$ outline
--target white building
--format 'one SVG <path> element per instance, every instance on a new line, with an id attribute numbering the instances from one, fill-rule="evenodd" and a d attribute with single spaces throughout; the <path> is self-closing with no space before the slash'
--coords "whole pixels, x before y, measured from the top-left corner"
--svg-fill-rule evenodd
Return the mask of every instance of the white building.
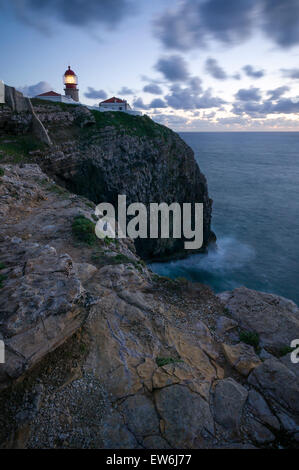
<path id="1" fill-rule="evenodd" d="M 36 96 L 34 97 L 36 98 L 48 101 L 60 102 L 64 103 L 69 104 L 79 105 L 80 103 L 76 101 L 75 101 L 69 96 L 62 95 L 57 93 L 53 91 L 48 91 L 50 92 L 43 93 Z"/>
<path id="2" fill-rule="evenodd" d="M 113 97 L 108 99 L 101 102 L 100 102 L 99 106 L 99 110 L 102 112 L 109 111 L 113 111 L 124 112 L 128 114 L 136 115 L 140 115 L 143 113 L 136 111 L 132 110 L 131 107 L 127 101 L 116 97 Z"/>
<path id="3" fill-rule="evenodd" d="M 5 103 L 5 86 L 3 81 L 1 79 L 0 81 L 0 103 Z"/>

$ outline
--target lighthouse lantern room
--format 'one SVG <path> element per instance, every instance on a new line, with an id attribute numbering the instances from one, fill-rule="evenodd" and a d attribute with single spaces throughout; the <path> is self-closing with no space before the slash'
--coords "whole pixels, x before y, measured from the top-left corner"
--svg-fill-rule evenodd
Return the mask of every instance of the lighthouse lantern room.
<path id="1" fill-rule="evenodd" d="M 64 75 L 63 79 L 65 87 L 64 92 L 65 90 L 65 95 L 70 97 L 71 98 L 75 101 L 79 102 L 79 91 L 77 87 L 78 83 L 77 75 L 71 70 L 70 65 L 64 74 Z"/>

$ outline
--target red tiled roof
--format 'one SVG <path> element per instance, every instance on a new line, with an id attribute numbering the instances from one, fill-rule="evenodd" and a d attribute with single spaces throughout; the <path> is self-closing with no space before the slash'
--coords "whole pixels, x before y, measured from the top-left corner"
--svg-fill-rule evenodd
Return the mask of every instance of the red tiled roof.
<path id="1" fill-rule="evenodd" d="M 61 95 L 53 91 L 48 91 L 50 92 L 46 92 L 38 95 L 36 96 L 61 96 Z"/>
<path id="2" fill-rule="evenodd" d="M 102 101 L 101 103 L 125 103 L 125 100 L 120 99 L 116 97 L 112 97 L 112 98 Z"/>

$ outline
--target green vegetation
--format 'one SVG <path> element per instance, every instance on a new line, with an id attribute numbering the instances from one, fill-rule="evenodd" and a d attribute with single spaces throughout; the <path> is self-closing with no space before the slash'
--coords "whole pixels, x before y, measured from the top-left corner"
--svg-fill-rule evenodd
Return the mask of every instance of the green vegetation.
<path id="1" fill-rule="evenodd" d="M 128 257 L 127 256 L 120 253 L 113 257 L 113 262 L 114 260 L 115 264 L 123 264 L 134 263 L 134 260 Z"/>
<path id="2" fill-rule="evenodd" d="M 92 258 L 95 263 L 102 265 L 108 265 L 127 264 L 131 264 L 135 265 L 135 261 L 132 259 L 121 253 L 119 253 L 113 256 L 110 256 L 102 250 L 100 249 L 98 250 L 92 254 Z"/>
<path id="3" fill-rule="evenodd" d="M 54 193 L 60 196 L 69 197 L 70 195 L 70 193 L 64 188 L 60 186 L 55 184 L 52 184 L 47 187 L 47 188 L 50 192 Z"/>
<path id="4" fill-rule="evenodd" d="M 257 353 L 260 349 L 259 344 L 260 341 L 259 334 L 255 332 L 245 331 L 241 331 L 239 335 L 239 340 L 254 347 Z"/>
<path id="5" fill-rule="evenodd" d="M 3 281 L 7 279 L 7 276 L 2 274 L 0 274 L 0 288 L 4 287 L 3 286 Z"/>
<path id="6" fill-rule="evenodd" d="M 128 135 L 134 135 L 139 137 L 143 137 L 145 136 L 150 138 L 161 137 L 167 138 L 171 134 L 171 130 L 164 126 L 156 123 L 146 115 L 142 116 L 136 116 L 120 112 L 100 112 L 92 109 L 91 111 L 96 121 L 96 125 L 98 129 L 103 129 L 108 126 L 113 126 L 120 133 Z"/>
<path id="7" fill-rule="evenodd" d="M 49 100 L 49 101 L 36 98 L 32 98 L 31 101 L 34 107 L 35 106 L 41 105 L 46 106 L 46 105 L 51 106 L 55 106 L 60 108 L 61 110 L 66 111 L 71 111 L 74 106 L 81 106 L 79 105 L 69 104 L 61 102 L 54 102 Z"/>
<path id="8" fill-rule="evenodd" d="M 182 363 L 183 361 L 181 359 L 177 358 L 173 358 L 169 357 L 170 358 L 162 357 L 158 357 L 156 358 L 156 362 L 158 366 L 158 367 L 162 367 L 169 364 Z"/>
<path id="9" fill-rule="evenodd" d="M 6 265 L 2 262 L 0 262 L 0 270 L 7 268 L 6 267 Z"/>
<path id="10" fill-rule="evenodd" d="M 0 150 L 10 157 L 13 157 L 12 163 L 18 163 L 28 159 L 30 157 L 29 152 L 36 151 L 44 148 L 44 144 L 37 140 L 32 135 L 12 136 L 7 135 L 1 138 L 0 143 Z"/>
<path id="11" fill-rule="evenodd" d="M 294 351 L 297 348 L 291 348 L 290 346 L 286 345 L 282 347 L 281 347 L 278 352 L 278 356 L 281 357 L 282 357 Z"/>
<path id="12" fill-rule="evenodd" d="M 106 246 L 107 246 L 111 245 L 114 241 L 115 240 L 109 237 L 107 235 L 103 240 Z"/>
<path id="13" fill-rule="evenodd" d="M 91 246 L 98 242 L 98 239 L 95 233 L 95 224 L 91 221 L 82 215 L 79 215 L 74 218 L 74 220 L 72 224 L 72 232 L 75 238 L 79 241 L 87 244 Z"/>
<path id="14" fill-rule="evenodd" d="M 95 204 L 93 202 L 89 201 L 85 201 L 85 204 L 92 209 L 96 208 L 95 207 Z M 93 215 L 96 217 L 94 213 Z"/>
<path id="15" fill-rule="evenodd" d="M 4 170 L 1 166 L 0 168 L 0 177 L 4 176 L 5 171 Z"/>

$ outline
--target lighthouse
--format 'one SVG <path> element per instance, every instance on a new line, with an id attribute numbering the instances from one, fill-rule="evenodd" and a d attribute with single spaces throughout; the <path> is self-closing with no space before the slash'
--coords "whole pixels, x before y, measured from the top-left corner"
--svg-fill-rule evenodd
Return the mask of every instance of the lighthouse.
<path id="1" fill-rule="evenodd" d="M 69 65 L 65 73 L 63 79 L 65 87 L 64 92 L 65 90 L 65 96 L 67 96 L 78 102 L 79 100 L 79 91 L 77 87 L 78 83 L 78 79 L 76 74 L 71 69 Z"/>

